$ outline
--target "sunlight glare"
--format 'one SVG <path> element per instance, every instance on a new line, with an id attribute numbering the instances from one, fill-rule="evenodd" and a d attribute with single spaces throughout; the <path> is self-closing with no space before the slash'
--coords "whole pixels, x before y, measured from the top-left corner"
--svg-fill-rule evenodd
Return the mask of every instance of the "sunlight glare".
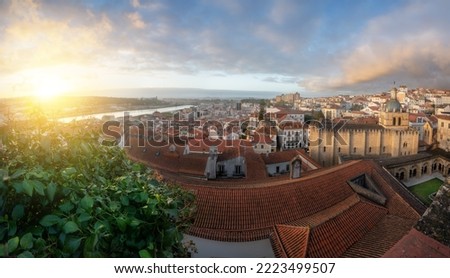
<path id="1" fill-rule="evenodd" d="M 35 96 L 42 100 L 47 100 L 51 99 L 68 91 L 70 86 L 69 85 L 66 81 L 61 78 L 55 77 L 52 77 L 48 78 L 42 78 L 34 85 L 35 87 Z"/>

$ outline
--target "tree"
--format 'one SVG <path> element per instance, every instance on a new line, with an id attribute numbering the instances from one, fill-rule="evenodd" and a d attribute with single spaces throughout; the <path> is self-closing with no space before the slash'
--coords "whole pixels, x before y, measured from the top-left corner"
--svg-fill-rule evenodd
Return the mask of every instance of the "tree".
<path id="1" fill-rule="evenodd" d="M 194 196 L 178 187 L 160 183 L 150 169 L 139 164 L 131 162 L 120 148 L 103 146 L 98 143 L 98 136 L 87 123 L 66 125 L 47 122 L 38 127 L 32 126 L 18 130 L 9 127 L 7 139 L 3 143 L 3 147 L 0 151 L 0 257 L 180 257 L 187 256 L 188 249 L 182 241 L 182 235 L 192 221 Z"/>
<path id="2" fill-rule="evenodd" d="M 265 119 L 266 109 L 266 103 L 263 99 L 262 101 L 261 99 L 260 104 L 258 118 L 259 121 L 261 121 Z"/>

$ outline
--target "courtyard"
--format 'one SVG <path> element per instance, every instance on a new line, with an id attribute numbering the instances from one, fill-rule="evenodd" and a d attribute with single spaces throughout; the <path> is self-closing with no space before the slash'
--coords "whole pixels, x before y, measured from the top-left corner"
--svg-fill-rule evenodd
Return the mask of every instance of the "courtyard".
<path id="1" fill-rule="evenodd" d="M 434 178 L 424 182 L 419 183 L 415 185 L 408 187 L 408 189 L 426 205 L 429 206 L 432 201 L 432 197 L 431 199 L 432 194 L 438 191 L 443 182 L 442 180 L 436 177 Z"/>

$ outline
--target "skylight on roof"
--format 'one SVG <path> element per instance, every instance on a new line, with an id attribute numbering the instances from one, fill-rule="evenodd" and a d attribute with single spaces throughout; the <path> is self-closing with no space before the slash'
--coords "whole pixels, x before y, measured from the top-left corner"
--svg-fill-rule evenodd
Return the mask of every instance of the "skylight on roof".
<path id="1" fill-rule="evenodd" d="M 366 197 L 368 199 L 376 203 L 384 206 L 386 202 L 386 198 L 381 191 L 378 186 L 370 177 L 370 176 L 364 173 L 351 179 L 347 182 L 355 192 L 362 196 Z"/>

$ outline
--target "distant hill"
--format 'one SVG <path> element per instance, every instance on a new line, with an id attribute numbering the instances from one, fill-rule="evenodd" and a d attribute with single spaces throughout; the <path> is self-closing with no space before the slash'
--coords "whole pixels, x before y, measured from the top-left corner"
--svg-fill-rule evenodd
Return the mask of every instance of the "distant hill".
<path id="1" fill-rule="evenodd" d="M 200 89 L 198 88 L 124 88 L 122 89 L 116 89 L 92 91 L 80 92 L 73 93 L 73 95 L 82 96 L 102 96 L 117 97 L 140 98 L 153 98 L 157 97 L 158 99 L 171 98 L 169 99 L 178 98 L 223 98 L 227 99 L 234 98 L 232 99 L 253 98 L 273 98 L 278 92 L 262 91 L 229 90 Z"/>

